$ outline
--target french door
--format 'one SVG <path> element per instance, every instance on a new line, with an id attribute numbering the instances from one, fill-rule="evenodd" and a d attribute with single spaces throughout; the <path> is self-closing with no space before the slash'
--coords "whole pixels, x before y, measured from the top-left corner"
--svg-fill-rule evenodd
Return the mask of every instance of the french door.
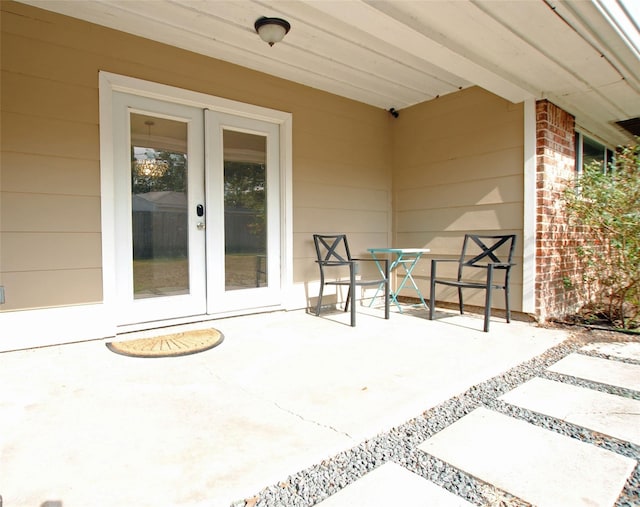
<path id="1" fill-rule="evenodd" d="M 210 218 L 207 228 L 207 262 L 208 312 L 213 313 L 275 305 L 281 302 L 281 256 L 279 126 L 270 123 L 207 110 L 205 114 L 207 185 L 206 200 Z"/>
<path id="2" fill-rule="evenodd" d="M 279 305 L 281 296 L 280 257 L 281 234 L 280 227 L 279 127 L 271 123 L 114 91 L 113 104 L 116 289 L 119 326 L 229 312 L 236 312 Z"/>

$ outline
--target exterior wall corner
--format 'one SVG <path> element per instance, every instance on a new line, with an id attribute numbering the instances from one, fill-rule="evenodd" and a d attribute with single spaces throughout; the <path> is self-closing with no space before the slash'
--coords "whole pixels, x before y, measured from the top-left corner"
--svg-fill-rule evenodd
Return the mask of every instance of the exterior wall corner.
<path id="1" fill-rule="evenodd" d="M 546 100 L 541 100 L 536 103 L 536 214 L 535 237 L 535 313 L 540 322 L 575 312 L 582 303 L 580 296 L 571 282 L 577 268 L 577 258 L 568 247 L 577 240 L 575 233 L 569 226 L 564 209 L 562 195 L 567 183 L 573 179 L 575 174 L 575 117 Z"/>

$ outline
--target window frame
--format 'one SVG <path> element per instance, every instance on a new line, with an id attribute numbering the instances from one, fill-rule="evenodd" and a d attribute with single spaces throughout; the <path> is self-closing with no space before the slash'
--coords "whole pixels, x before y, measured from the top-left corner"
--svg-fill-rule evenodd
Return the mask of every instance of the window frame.
<path id="1" fill-rule="evenodd" d="M 578 176 L 582 175 L 584 171 L 584 151 L 585 139 L 587 139 L 591 145 L 597 145 L 602 148 L 602 169 L 605 174 L 609 171 L 610 164 L 614 162 L 615 156 L 615 150 L 600 140 L 586 134 L 579 130 L 575 130 L 575 169 Z"/>

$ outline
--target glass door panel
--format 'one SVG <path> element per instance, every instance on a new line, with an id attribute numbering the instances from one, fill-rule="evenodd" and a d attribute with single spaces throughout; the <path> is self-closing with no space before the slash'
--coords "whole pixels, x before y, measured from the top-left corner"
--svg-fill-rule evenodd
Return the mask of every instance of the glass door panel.
<path id="1" fill-rule="evenodd" d="M 267 188 L 266 173 L 266 136 L 229 130 L 223 130 L 224 168 L 225 289 L 229 291 L 264 286 L 268 285 L 267 261 L 268 257 L 266 237 L 267 230 L 266 199 Z"/>
<path id="2" fill-rule="evenodd" d="M 187 162 L 187 123 L 140 114 L 131 113 L 131 192 L 133 259 L 133 289 L 134 299 L 189 294 L 189 285 Z"/>
<path id="3" fill-rule="evenodd" d="M 204 221 L 205 188 L 204 181 L 204 113 L 201 109 L 118 92 L 113 93 L 114 176 L 116 289 L 119 325 L 125 326 L 202 314 L 206 314 L 206 261 Z"/>

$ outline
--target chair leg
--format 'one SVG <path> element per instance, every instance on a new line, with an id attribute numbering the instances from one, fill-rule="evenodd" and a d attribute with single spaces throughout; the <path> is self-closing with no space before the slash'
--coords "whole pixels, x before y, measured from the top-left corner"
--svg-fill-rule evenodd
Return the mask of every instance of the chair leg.
<path id="1" fill-rule="evenodd" d="M 352 327 L 356 327 L 356 306 L 355 302 L 356 298 L 355 275 L 355 269 L 352 263 L 350 266 L 350 283 L 349 292 L 347 297 L 348 301 L 350 296 L 351 300 L 351 311 L 350 322 Z"/>
<path id="2" fill-rule="evenodd" d="M 510 304 L 509 289 L 508 280 L 505 286 L 505 297 L 506 317 L 506 323 L 510 323 L 511 314 L 510 309 Z"/>
<path id="3" fill-rule="evenodd" d="M 349 308 L 349 305 L 350 301 L 353 305 L 353 303 L 351 300 L 351 287 L 349 287 L 345 303 L 344 312 L 347 312 Z"/>
<path id="4" fill-rule="evenodd" d="M 355 306 L 353 299 L 351 302 L 351 306 L 350 323 L 351 327 L 355 327 L 356 325 L 356 304 Z"/>
<path id="5" fill-rule="evenodd" d="M 430 288 L 429 311 L 429 320 L 433 320 L 434 314 L 435 299 L 436 275 L 436 264 L 435 260 L 431 260 L 431 271 Z"/>
<path id="6" fill-rule="evenodd" d="M 484 332 L 489 332 L 490 317 L 491 313 L 492 295 L 493 266 L 489 265 L 487 269 L 487 273 L 486 296 L 485 300 L 484 323 Z"/>
<path id="7" fill-rule="evenodd" d="M 460 314 L 463 314 L 464 312 L 464 306 L 462 289 L 463 288 L 459 287 L 458 288 L 459 308 Z"/>
<path id="8" fill-rule="evenodd" d="M 316 316 L 319 316 L 320 314 L 322 300 L 324 284 L 323 281 L 321 281 L 319 293 L 318 300 L 316 308 Z"/>

